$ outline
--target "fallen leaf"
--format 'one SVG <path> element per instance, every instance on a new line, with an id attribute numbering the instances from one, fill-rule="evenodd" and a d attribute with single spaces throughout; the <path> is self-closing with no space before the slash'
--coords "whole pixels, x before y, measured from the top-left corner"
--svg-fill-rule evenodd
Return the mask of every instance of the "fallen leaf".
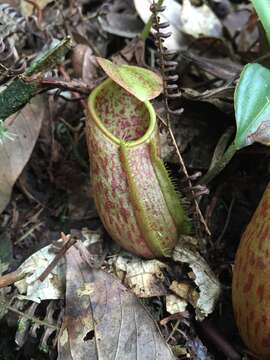
<path id="1" fill-rule="evenodd" d="M 171 36 L 164 41 L 164 45 L 170 50 L 178 50 L 186 45 L 186 40 L 183 35 L 181 31 L 182 25 L 180 16 L 181 10 L 181 5 L 174 0 L 164 0 L 163 5 L 167 7 L 163 12 L 159 14 L 161 22 L 168 22 L 169 26 L 166 30 L 166 32 L 171 32 Z M 150 7 L 152 3 L 152 0 L 134 0 L 134 4 L 137 11 L 144 23 L 148 23 L 147 22 L 152 14 Z"/>
<path id="2" fill-rule="evenodd" d="M 129 42 L 122 50 L 115 54 L 111 57 L 114 63 L 117 64 L 135 64 L 138 66 L 147 68 L 147 64 L 145 62 L 145 42 L 141 39 L 137 37 Z"/>
<path id="3" fill-rule="evenodd" d="M 106 9 L 106 13 L 102 14 L 98 17 L 98 21 L 104 31 L 108 32 L 108 33 L 123 37 L 132 38 L 140 34 L 143 29 L 144 24 L 138 16 L 134 8 L 129 1 L 123 0 L 117 0 L 107 4 Z"/>
<path id="4" fill-rule="evenodd" d="M 4 272 L 8 270 L 9 265 L 12 260 L 13 256 L 11 239 L 10 235 L 8 232 L 4 232 L 0 234 L 0 275 L 4 273 Z"/>
<path id="5" fill-rule="evenodd" d="M 247 23 L 251 13 L 252 9 L 251 10 L 252 6 L 253 5 L 249 4 L 244 7 L 241 8 L 241 10 L 232 11 L 227 15 L 223 21 L 223 25 L 226 29 L 231 38 L 235 38 L 241 31 L 245 26 Z"/>
<path id="6" fill-rule="evenodd" d="M 47 102 L 43 96 L 37 96 L 31 100 L 31 102 L 15 114 L 11 116 L 5 121 L 4 126 L 12 136 L 13 139 L 5 138 L 2 143 L 0 141 L 0 167 L 5 170 L 0 172 L 0 213 L 4 210 L 9 201 L 13 186 L 30 157 L 39 134 L 42 122 L 45 116 L 47 116 Z"/>
<path id="7" fill-rule="evenodd" d="M 184 359 L 188 359 L 190 358 L 190 354 L 187 349 L 186 347 L 179 345 L 173 345 L 172 348 L 174 354 L 177 358 Z"/>
<path id="8" fill-rule="evenodd" d="M 184 35 L 192 36 L 194 39 L 202 36 L 207 37 L 213 37 L 218 38 L 222 37 L 222 25 L 220 21 L 208 5 L 204 4 L 201 6 L 196 7 L 192 5 L 190 0 L 184 0 L 181 6 L 176 0 L 164 0 L 163 5 L 167 8 L 159 15 L 161 22 L 168 22 L 169 25 L 164 32 L 170 32 L 171 36 L 164 41 L 164 45 L 170 50 L 180 50 L 186 47 L 191 41 Z M 152 0 L 134 0 L 134 4 L 138 13 L 142 20 L 146 23 L 151 16 L 150 5 L 152 4 Z"/>
<path id="9" fill-rule="evenodd" d="M 197 360 L 213 360 L 213 358 L 208 352 L 208 350 L 206 346 L 204 346 L 204 345 L 198 337 L 193 338 L 195 339 L 189 339 L 186 344 L 192 352 L 192 359 Z"/>
<path id="10" fill-rule="evenodd" d="M 102 360 L 123 359 L 128 360 L 139 358 L 147 360 L 160 360 L 175 359 L 158 331 L 155 323 L 146 310 L 132 293 L 123 286 L 120 281 L 111 275 L 101 270 L 92 269 L 80 255 L 75 247 L 69 249 L 66 255 L 67 261 L 66 307 L 64 320 L 58 340 L 58 360 L 86 360 L 97 359 Z"/>
<path id="11" fill-rule="evenodd" d="M 200 92 L 194 89 L 186 88 L 182 89 L 182 93 L 183 97 L 189 100 L 194 101 L 200 101 L 212 104 L 222 111 L 231 114 L 233 111 L 233 96 L 235 88 L 231 86 L 226 85 L 216 89 L 207 90 Z"/>
<path id="12" fill-rule="evenodd" d="M 242 4 L 241 9 L 234 11 L 230 12 L 223 21 L 223 24 L 231 38 L 234 42 L 238 52 L 245 53 L 250 51 L 254 46 L 259 36 L 259 32 L 257 24 L 257 17 L 253 10 L 252 4 Z"/>
<path id="13" fill-rule="evenodd" d="M 138 35 L 142 31 L 143 27 L 143 23 L 141 21 L 136 15 L 132 14 L 127 14 L 117 13 L 109 13 L 105 16 L 99 18 L 99 21 L 103 30 L 111 34 L 123 37 L 129 38 L 133 38 Z"/>
<path id="14" fill-rule="evenodd" d="M 128 254 L 123 253 L 123 254 L 118 256 L 114 264 L 118 277 L 124 277 L 124 285 L 131 289 L 136 296 L 144 298 L 157 296 L 161 296 L 167 294 L 167 290 L 164 284 L 165 278 L 163 270 L 168 269 L 168 266 L 158 260 L 143 260 L 135 256 Z"/>
<path id="15" fill-rule="evenodd" d="M 73 49 L 72 58 L 72 62 L 75 74 L 79 77 L 86 83 L 89 85 L 93 86 L 94 81 L 96 81 L 99 77 L 99 67 L 97 63 L 96 59 L 91 48 L 88 46 L 83 44 L 79 44 Z"/>
<path id="16" fill-rule="evenodd" d="M 193 64 L 201 70 L 205 71 L 205 72 L 210 74 L 217 78 L 224 80 L 228 80 L 230 81 L 237 76 L 241 72 L 243 67 L 235 61 L 233 61 L 226 57 L 212 59 L 208 57 L 201 56 L 190 51 L 182 53 L 182 56 L 184 60 L 188 61 L 189 64 Z"/>
<path id="17" fill-rule="evenodd" d="M 0 289 L 0 319 L 1 321 L 3 317 L 7 314 L 8 310 L 7 306 L 5 305 L 8 305 L 7 299 L 7 295 L 4 290 L 6 289 Z"/>
<path id="18" fill-rule="evenodd" d="M 195 309 L 196 315 L 196 319 L 202 320 L 211 313 L 213 312 L 217 300 L 218 300 L 220 293 L 220 285 L 214 274 L 207 263 L 195 248 L 191 246 L 192 242 L 192 238 L 188 236 L 181 236 L 173 252 L 172 256 L 174 261 L 182 262 L 187 263 L 192 270 L 195 276 L 194 282 L 198 286 L 199 290 L 199 297 L 197 301 Z"/>
<path id="19" fill-rule="evenodd" d="M 204 3 L 200 6 L 193 6 L 190 0 L 183 0 L 183 5 L 181 11 L 181 18 L 182 26 L 181 30 L 187 34 L 191 35 L 195 38 L 199 38 L 200 36 L 204 36 L 218 38 L 222 37 L 222 25 L 220 21 L 208 5 Z"/>
<path id="20" fill-rule="evenodd" d="M 33 301 L 38 303 L 42 300 L 56 300 L 64 297 L 65 269 L 65 262 L 64 257 L 60 259 L 57 264 L 49 274 L 44 281 L 37 280 L 39 277 L 52 261 L 56 255 L 53 245 L 48 245 L 32 255 L 21 264 L 17 270 L 20 273 L 27 274 L 22 280 L 16 282 L 15 285 L 17 287 L 20 294 L 27 294 L 19 297 L 21 298 Z"/>
<path id="21" fill-rule="evenodd" d="M 115 64 L 108 60 L 103 58 L 97 57 L 97 60 L 99 64 L 105 72 L 111 79 L 128 92 L 137 98 L 141 101 L 145 101 L 150 100 L 158 96 L 162 91 L 163 86 L 162 83 L 162 79 L 155 73 L 149 70 L 140 67 L 123 64 L 119 65 Z"/>
<path id="22" fill-rule="evenodd" d="M 59 239 L 57 242 L 42 248 L 33 254 L 22 263 L 17 270 L 17 274 L 25 274 L 25 277 L 21 280 L 16 282 L 15 285 L 18 289 L 21 299 L 25 299 L 37 302 L 38 303 L 43 300 L 55 300 L 64 298 L 65 280 L 65 266 L 66 262 L 64 257 L 60 258 L 54 267 L 43 281 L 39 280 L 40 275 L 45 271 L 55 258 L 58 251 L 58 248 L 61 249 L 63 245 L 63 240 Z M 71 236 L 77 239 L 83 239 L 77 244 L 82 254 L 85 252 L 88 254 L 87 248 L 91 250 L 91 260 L 89 257 L 89 261 L 93 267 L 100 267 L 104 257 L 102 246 L 101 230 L 92 231 L 84 227 L 81 231 L 77 230 L 71 230 Z"/>
<path id="23" fill-rule="evenodd" d="M 22 317 L 18 319 L 17 331 L 16 332 L 15 339 L 14 339 L 17 346 L 22 347 L 30 336 L 29 332 L 30 332 L 32 321 L 27 317 Z M 27 315 L 31 317 L 33 317 L 36 310 L 37 310 L 38 304 L 33 302 L 27 310 Z"/>
<path id="24" fill-rule="evenodd" d="M 270 146 L 270 70 L 258 64 L 247 64 L 241 74 L 235 93 L 235 113 L 237 126 L 237 130 L 234 142 L 237 150 L 250 145 L 255 142 L 259 142 Z"/>
<path id="25" fill-rule="evenodd" d="M 170 290 L 173 292 L 182 299 L 185 300 L 195 307 L 197 306 L 197 302 L 199 297 L 198 291 L 190 284 L 182 282 L 181 284 L 181 282 L 173 281 L 171 285 L 170 286 Z"/>
<path id="26" fill-rule="evenodd" d="M 186 309 L 188 305 L 187 301 L 184 300 L 173 294 L 170 294 L 166 296 L 166 309 L 168 313 L 173 314 L 180 313 L 186 311 Z"/>
<path id="27" fill-rule="evenodd" d="M 13 7 L 16 8 L 19 4 L 19 0 L 0 0 L 0 4 L 8 4 Z"/>
<path id="28" fill-rule="evenodd" d="M 35 9 L 33 5 L 32 5 L 28 2 L 24 0 L 21 0 L 21 11 L 23 15 L 28 17 L 33 15 L 33 13 Z M 55 0 L 35 0 L 35 3 L 39 6 L 40 10 L 42 10 L 50 3 L 54 1 Z"/>

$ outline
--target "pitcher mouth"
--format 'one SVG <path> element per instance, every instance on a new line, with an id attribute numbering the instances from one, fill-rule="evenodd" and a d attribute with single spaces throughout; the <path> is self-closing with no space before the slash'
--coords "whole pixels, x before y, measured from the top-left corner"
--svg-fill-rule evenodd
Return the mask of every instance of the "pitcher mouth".
<path id="1" fill-rule="evenodd" d="M 125 91 L 116 84 L 109 78 L 108 78 L 92 91 L 88 99 L 88 109 L 91 115 L 91 120 L 93 120 L 98 127 L 107 137 L 110 140 L 115 144 L 119 145 L 123 145 L 123 144 L 127 147 L 133 147 L 144 143 L 148 141 L 155 130 L 156 124 L 156 115 L 155 111 L 153 107 L 149 101 L 141 102 L 136 99 L 137 102 L 142 105 L 147 112 L 148 118 L 148 124 L 146 129 L 142 135 L 134 140 L 126 140 L 116 136 L 106 127 L 101 119 L 100 115 L 97 111 L 97 99 L 101 92 L 105 90 L 107 87 L 114 86 L 118 86 L 120 91 Z M 134 96 L 130 95 L 132 97 Z"/>

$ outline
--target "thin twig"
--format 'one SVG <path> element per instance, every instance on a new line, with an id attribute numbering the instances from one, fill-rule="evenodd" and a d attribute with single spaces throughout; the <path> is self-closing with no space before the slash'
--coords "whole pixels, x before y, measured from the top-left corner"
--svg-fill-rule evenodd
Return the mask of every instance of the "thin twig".
<path id="1" fill-rule="evenodd" d="M 74 238 L 69 235 L 66 236 L 64 233 L 61 233 L 61 236 L 64 241 L 64 245 L 62 247 L 56 255 L 52 261 L 48 266 L 42 273 L 38 278 L 37 280 L 43 282 L 46 278 L 51 272 L 55 267 L 59 261 L 64 255 L 69 248 L 76 243 L 77 239 Z"/>
<path id="2" fill-rule="evenodd" d="M 46 78 L 48 79 L 42 79 L 38 80 L 39 85 L 47 89 L 52 89 L 57 88 L 59 89 L 72 91 L 87 95 L 91 92 L 92 89 L 96 87 L 97 83 L 96 82 L 92 85 L 90 86 L 85 83 L 81 81 L 71 80 L 73 81 L 65 81 L 58 79 L 53 79 L 55 78 L 50 79 Z"/>
<path id="3" fill-rule="evenodd" d="M 43 14 L 42 9 L 38 3 L 34 0 L 24 0 L 33 6 L 33 8 L 37 10 L 37 16 L 38 24 L 40 25 L 43 19 Z"/>
<path id="4" fill-rule="evenodd" d="M 171 338 L 172 338 L 178 327 L 181 321 L 180 319 L 176 321 L 175 325 L 174 325 L 172 330 L 167 339 L 166 340 L 167 344 Z"/>
<path id="5" fill-rule="evenodd" d="M 35 230 L 40 228 L 43 224 L 43 222 L 39 222 L 34 225 L 17 239 L 14 243 L 14 245 L 18 245 L 20 243 L 26 238 L 29 236 L 31 236 Z"/>
<path id="6" fill-rule="evenodd" d="M 22 272 L 15 271 L 4 275 L 0 277 L 0 288 L 4 288 L 5 287 L 13 284 L 18 281 L 23 279 L 27 274 Z"/>

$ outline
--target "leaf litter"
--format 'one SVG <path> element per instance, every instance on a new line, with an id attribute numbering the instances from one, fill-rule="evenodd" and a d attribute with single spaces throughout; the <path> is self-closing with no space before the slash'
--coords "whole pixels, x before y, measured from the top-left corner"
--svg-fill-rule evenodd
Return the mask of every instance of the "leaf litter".
<path id="1" fill-rule="evenodd" d="M 135 296 L 121 284 L 121 282 L 109 274 L 101 270 L 93 269 L 82 259 L 78 250 L 71 248 L 67 254 L 67 274 L 66 297 L 66 307 L 64 319 L 59 338 L 58 347 L 58 359 L 113 359 L 118 358 L 133 359 L 139 356 L 145 359 L 173 359 L 173 355 L 160 334 L 153 320 Z"/>
<path id="2" fill-rule="evenodd" d="M 138 297 L 146 297 L 161 296 L 166 294 L 167 292 L 166 286 L 164 286 L 165 278 L 163 270 L 168 270 L 168 266 L 160 261 L 156 260 L 144 260 L 135 257 L 128 254 L 123 253 L 122 255 L 118 255 L 113 265 L 115 268 L 116 275 L 121 279 L 123 279 L 123 284 L 130 288 Z"/>

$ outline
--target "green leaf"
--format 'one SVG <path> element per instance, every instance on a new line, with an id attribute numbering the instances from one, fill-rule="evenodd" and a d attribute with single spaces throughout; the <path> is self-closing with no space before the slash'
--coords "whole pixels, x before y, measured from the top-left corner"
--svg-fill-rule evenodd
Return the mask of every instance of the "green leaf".
<path id="1" fill-rule="evenodd" d="M 270 43 L 270 1 L 268 0 L 252 0 L 253 5 L 262 23 L 267 36 Z"/>
<path id="2" fill-rule="evenodd" d="M 244 67 L 235 91 L 234 99 L 235 113 L 237 128 L 236 136 L 233 142 L 228 148 L 220 159 L 208 171 L 200 181 L 201 184 L 207 184 L 216 176 L 220 173 L 233 157 L 236 151 L 252 144 L 255 142 L 259 142 L 266 145 L 270 145 L 270 70 L 258 64 L 249 64 Z"/>
<path id="3" fill-rule="evenodd" d="M 239 82 L 235 92 L 235 112 L 237 127 L 237 131 L 234 143 L 237 150 L 250 145 L 255 142 L 259 142 L 270 146 L 270 70 L 258 64 L 247 64 L 241 74 Z"/>
<path id="4" fill-rule="evenodd" d="M 33 77 L 33 75 L 53 69 L 55 66 L 63 61 L 63 56 L 71 49 L 71 41 L 70 37 L 65 37 L 62 41 L 58 41 L 56 45 L 54 43 L 49 50 L 41 53 L 26 70 L 23 74 L 15 78 L 0 90 L 0 121 L 4 120 L 8 117 L 22 108 L 26 104 L 41 90 L 45 90 L 45 87 L 40 87 L 38 77 Z"/>
<path id="5" fill-rule="evenodd" d="M 60 41 L 56 41 L 52 43 L 50 48 L 46 51 L 41 53 L 34 61 L 26 70 L 24 74 L 26 76 L 32 76 L 37 73 L 46 71 L 53 68 L 58 64 L 62 64 L 64 57 L 71 48 L 72 46 L 71 38 L 68 36 Z"/>
<path id="6" fill-rule="evenodd" d="M 104 71 L 111 79 L 128 92 L 134 96 L 141 101 L 146 101 L 152 99 L 156 97 L 161 93 L 163 88 L 162 83 L 162 79 L 158 75 L 151 71 L 140 67 L 127 65 L 119 65 L 115 64 L 108 60 L 103 58 L 97 57 L 97 61 Z"/>

